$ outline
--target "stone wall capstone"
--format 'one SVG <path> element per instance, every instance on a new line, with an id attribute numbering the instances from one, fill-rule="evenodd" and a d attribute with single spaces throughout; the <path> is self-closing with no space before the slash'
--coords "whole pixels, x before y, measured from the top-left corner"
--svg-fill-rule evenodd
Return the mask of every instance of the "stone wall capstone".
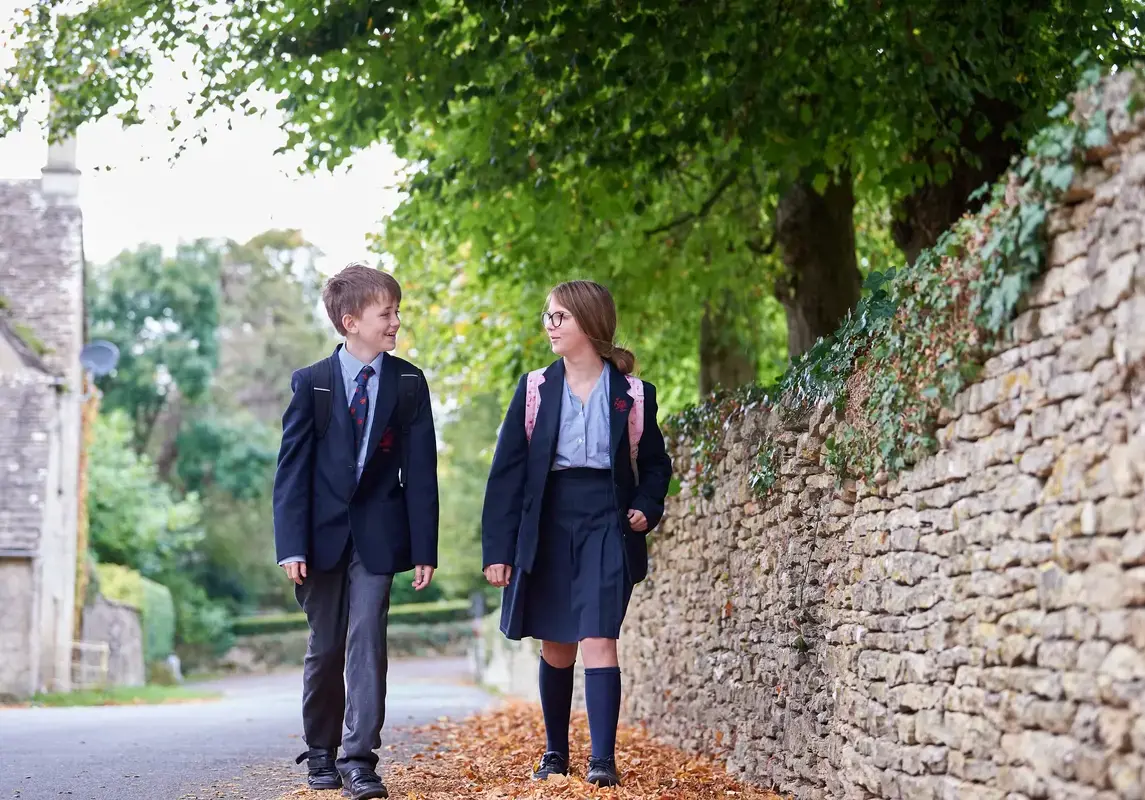
<path id="1" fill-rule="evenodd" d="M 1012 327 L 1011 340 L 940 419 L 939 450 L 894 480 L 840 483 L 826 465 L 827 442 L 840 420 L 825 407 L 794 420 L 762 409 L 734 421 L 727 431 L 715 494 L 706 500 L 687 479 L 651 540 L 651 575 L 634 593 L 621 642 L 626 716 L 672 744 L 725 756 L 730 771 L 800 798 L 974 799 L 1145 798 L 1145 171 L 1145 123 L 1124 113 L 1131 74 L 1108 80 L 1104 97 L 1113 133 L 1112 147 L 1083 169 L 1048 225 L 1051 244 L 1046 269 Z M 749 488 L 748 477 L 762 431 L 783 449 L 778 480 L 762 499 Z M 693 474 L 689 442 L 673 443 L 677 475 Z"/>

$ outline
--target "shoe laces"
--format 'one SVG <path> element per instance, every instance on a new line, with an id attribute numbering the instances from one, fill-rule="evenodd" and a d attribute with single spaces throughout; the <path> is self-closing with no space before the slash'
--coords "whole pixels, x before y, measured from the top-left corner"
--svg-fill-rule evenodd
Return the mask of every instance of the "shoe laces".
<path id="1" fill-rule="evenodd" d="M 539 767 L 543 769 L 546 768 L 558 768 L 564 766 L 565 758 L 562 754 L 555 751 L 546 751 L 543 755 L 540 761 Z"/>

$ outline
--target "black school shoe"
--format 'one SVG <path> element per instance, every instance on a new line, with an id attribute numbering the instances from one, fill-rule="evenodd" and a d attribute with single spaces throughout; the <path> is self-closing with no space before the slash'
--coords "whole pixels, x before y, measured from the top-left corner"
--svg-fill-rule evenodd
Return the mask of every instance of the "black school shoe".
<path id="1" fill-rule="evenodd" d="M 343 797 L 348 797 L 352 800 L 371 800 L 377 798 L 388 798 L 388 791 L 375 771 L 366 767 L 358 767 L 349 771 L 345 778 L 345 787 L 342 793 Z"/>
<path id="2" fill-rule="evenodd" d="M 342 787 L 342 780 L 335 766 L 335 751 L 318 748 L 313 748 L 301 754 L 296 759 L 296 764 L 300 764 L 304 760 L 308 760 L 308 774 L 307 783 L 309 788 L 314 790 L 337 789 Z"/>
<path id="3" fill-rule="evenodd" d="M 568 762 L 568 757 L 561 753 L 554 751 L 547 751 L 542 757 L 539 764 L 531 776 L 535 780 L 545 780 L 551 775 L 556 774 L 567 775 L 569 767 Z"/>
<path id="4" fill-rule="evenodd" d="M 604 787 L 617 786 L 620 782 L 616 767 L 614 758 L 603 759 L 590 757 L 586 779 L 590 783 Z"/>

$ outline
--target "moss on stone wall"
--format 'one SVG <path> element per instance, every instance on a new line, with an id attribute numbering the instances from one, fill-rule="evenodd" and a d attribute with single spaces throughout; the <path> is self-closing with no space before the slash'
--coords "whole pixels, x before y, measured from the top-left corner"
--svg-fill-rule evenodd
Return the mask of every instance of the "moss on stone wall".
<path id="1" fill-rule="evenodd" d="M 38 356 L 43 356 L 48 354 L 51 350 L 35 334 L 33 330 L 27 325 L 23 323 L 12 321 L 11 326 L 13 331 L 28 348 Z"/>

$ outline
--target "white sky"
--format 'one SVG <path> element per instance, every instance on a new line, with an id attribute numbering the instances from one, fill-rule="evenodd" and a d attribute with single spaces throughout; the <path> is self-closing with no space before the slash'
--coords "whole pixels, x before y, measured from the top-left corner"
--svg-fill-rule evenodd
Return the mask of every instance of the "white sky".
<path id="1" fill-rule="evenodd" d="M 225 116 L 215 119 L 206 145 L 194 143 L 173 163 L 168 162 L 178 146 L 166 128 L 166 112 L 158 120 L 124 130 L 114 117 L 81 126 L 76 140 L 86 257 L 96 264 L 145 241 L 172 247 L 181 240 L 221 236 L 243 241 L 269 228 L 297 228 L 327 255 L 317 265 L 325 272 L 335 271 L 350 260 L 367 258 L 365 235 L 379 230 L 381 220 L 392 211 L 400 198 L 393 188 L 401 163 L 384 144 L 358 154 L 336 171 L 297 176 L 296 169 L 303 159 L 297 154 L 272 155 L 286 140 L 274 108 L 263 118 L 235 118 L 231 132 L 226 129 Z M 42 112 L 18 133 L 0 140 L 0 179 L 39 177 L 47 151 Z M 176 105 L 185 97 L 186 85 L 175 80 L 155 86 L 146 98 L 160 108 Z M 12 10 L 30 0 L 0 0 L 0 29 L 7 30 Z M 0 71 L 10 65 L 10 52 L 0 47 Z M 177 77 L 178 67 L 168 73 Z"/>

